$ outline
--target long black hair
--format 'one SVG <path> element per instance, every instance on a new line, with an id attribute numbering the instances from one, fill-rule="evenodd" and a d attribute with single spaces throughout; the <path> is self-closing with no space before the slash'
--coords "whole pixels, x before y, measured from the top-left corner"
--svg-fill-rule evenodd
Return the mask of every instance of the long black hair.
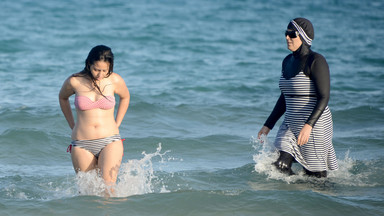
<path id="1" fill-rule="evenodd" d="M 103 61 L 109 63 L 109 70 L 106 77 L 109 77 L 113 72 L 114 55 L 113 54 L 111 48 L 108 47 L 104 45 L 99 45 L 94 47 L 93 47 L 89 53 L 88 56 L 85 61 L 85 66 L 83 70 L 79 73 L 73 75 L 73 76 L 77 76 L 88 77 L 92 82 L 94 86 L 100 93 L 100 94 L 104 96 L 99 86 L 97 85 L 96 80 L 93 76 L 90 69 L 93 64 L 97 61 Z"/>

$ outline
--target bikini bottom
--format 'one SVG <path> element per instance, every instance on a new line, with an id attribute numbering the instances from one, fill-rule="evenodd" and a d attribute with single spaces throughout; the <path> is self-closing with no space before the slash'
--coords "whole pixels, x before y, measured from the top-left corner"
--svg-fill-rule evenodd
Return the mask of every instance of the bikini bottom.
<path id="1" fill-rule="evenodd" d="M 73 140 L 67 150 L 67 152 L 71 152 L 72 146 L 75 147 L 79 147 L 84 149 L 90 152 L 97 158 L 98 158 L 100 153 L 103 149 L 105 147 L 109 144 L 116 141 L 121 140 L 122 140 L 120 135 L 118 134 L 107 137 L 98 139 L 88 140 Z"/>

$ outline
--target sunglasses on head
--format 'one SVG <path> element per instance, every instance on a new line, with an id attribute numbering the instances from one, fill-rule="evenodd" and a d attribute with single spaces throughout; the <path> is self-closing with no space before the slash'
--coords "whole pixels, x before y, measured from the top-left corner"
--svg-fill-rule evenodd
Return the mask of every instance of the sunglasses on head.
<path id="1" fill-rule="evenodd" d="M 285 36 L 289 36 L 291 38 L 296 38 L 299 34 L 299 32 L 298 31 L 290 30 L 286 30 L 285 32 Z"/>

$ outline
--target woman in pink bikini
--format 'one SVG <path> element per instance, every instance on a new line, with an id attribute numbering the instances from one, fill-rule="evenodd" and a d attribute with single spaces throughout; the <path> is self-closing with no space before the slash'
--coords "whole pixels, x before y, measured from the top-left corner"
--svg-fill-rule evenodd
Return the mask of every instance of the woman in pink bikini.
<path id="1" fill-rule="evenodd" d="M 113 187 L 116 182 L 123 154 L 123 148 L 122 141 L 119 134 L 119 127 L 129 106 L 130 96 L 128 89 L 123 79 L 117 74 L 113 72 L 113 54 L 110 48 L 104 45 L 100 45 L 93 48 L 90 52 L 85 62 L 85 67 L 81 72 L 71 75 L 64 83 L 59 94 L 59 100 L 62 111 L 72 131 L 72 142 L 69 148 L 71 155 L 73 165 L 76 172 L 80 171 L 85 172 L 95 169 L 97 169 L 107 185 L 109 192 L 113 191 Z M 76 124 L 74 120 L 69 101 L 69 97 L 75 93 L 75 104 L 77 115 Z M 114 94 L 119 95 L 120 101 L 115 119 L 114 115 L 115 99 Z"/>

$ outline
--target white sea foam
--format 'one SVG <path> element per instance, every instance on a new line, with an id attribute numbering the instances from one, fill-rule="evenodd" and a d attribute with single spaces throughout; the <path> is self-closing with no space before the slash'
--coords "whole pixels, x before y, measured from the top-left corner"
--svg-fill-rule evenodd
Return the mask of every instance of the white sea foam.
<path id="1" fill-rule="evenodd" d="M 120 197 L 124 197 L 133 195 L 150 193 L 157 192 L 155 186 L 162 185 L 159 188 L 159 192 L 167 192 L 166 186 L 163 183 L 161 179 L 154 174 L 154 171 L 152 159 L 155 157 L 160 157 L 160 163 L 165 163 L 165 159 L 162 157 L 166 154 L 171 151 L 166 151 L 163 153 L 161 153 L 162 148 L 161 143 L 159 143 L 156 152 L 148 154 L 142 151 L 143 158 L 139 160 L 130 160 L 126 163 L 122 164 L 120 171 L 120 174 L 118 178 L 118 182 L 116 186 L 116 196 Z"/>
<path id="2" fill-rule="evenodd" d="M 265 136 L 261 136 L 259 139 L 252 137 L 251 142 L 256 152 L 257 153 L 253 155 L 253 159 L 255 163 L 255 170 L 257 173 L 266 175 L 267 179 L 280 180 L 284 181 L 289 184 L 292 183 L 302 182 L 303 180 L 308 181 L 319 181 L 319 179 L 312 178 L 308 178 L 308 176 L 304 175 L 304 172 L 302 168 L 299 164 L 295 163 L 291 166 L 293 171 L 296 175 L 289 176 L 280 172 L 271 164 L 277 160 L 278 154 L 273 145 L 270 144 L 268 138 Z M 349 155 L 349 150 L 344 153 L 344 158 L 338 159 L 339 169 L 335 171 L 328 171 L 328 177 L 326 180 L 339 185 L 350 186 L 375 186 L 375 184 L 366 180 L 372 173 L 368 171 L 364 171 L 356 172 L 353 171 L 356 166 L 357 161 L 352 159 Z"/>
<path id="3" fill-rule="evenodd" d="M 253 159 L 255 162 L 255 171 L 261 174 L 266 174 L 268 179 L 282 180 L 287 182 L 288 183 L 295 181 L 297 178 L 296 174 L 292 176 L 288 176 L 285 174 L 281 173 L 277 170 L 275 168 L 271 163 L 275 162 L 278 157 L 278 153 L 274 148 L 269 142 L 268 138 L 264 135 L 261 135 L 260 139 L 252 137 L 251 139 L 251 143 L 252 143 L 255 150 L 259 152 L 254 155 L 253 154 Z M 291 168 L 295 171 L 295 165 Z"/>
<path id="4" fill-rule="evenodd" d="M 108 187 L 105 185 L 103 180 L 95 170 L 84 173 L 85 172 L 78 173 L 77 178 L 76 176 L 78 190 L 81 195 L 88 195 L 105 196 L 107 191 L 107 196 L 121 197 L 158 192 L 161 193 L 169 192 L 161 179 L 155 175 L 153 165 L 153 160 L 155 157 L 159 157 L 159 162 L 164 164 L 167 160 L 162 157 L 170 151 L 161 152 L 162 148 L 161 143 L 159 143 L 156 152 L 147 154 L 146 152 L 142 152 L 143 158 L 139 160 L 134 159 L 121 164 L 120 170 L 116 184 L 114 188 L 114 192 L 108 194 Z"/>

